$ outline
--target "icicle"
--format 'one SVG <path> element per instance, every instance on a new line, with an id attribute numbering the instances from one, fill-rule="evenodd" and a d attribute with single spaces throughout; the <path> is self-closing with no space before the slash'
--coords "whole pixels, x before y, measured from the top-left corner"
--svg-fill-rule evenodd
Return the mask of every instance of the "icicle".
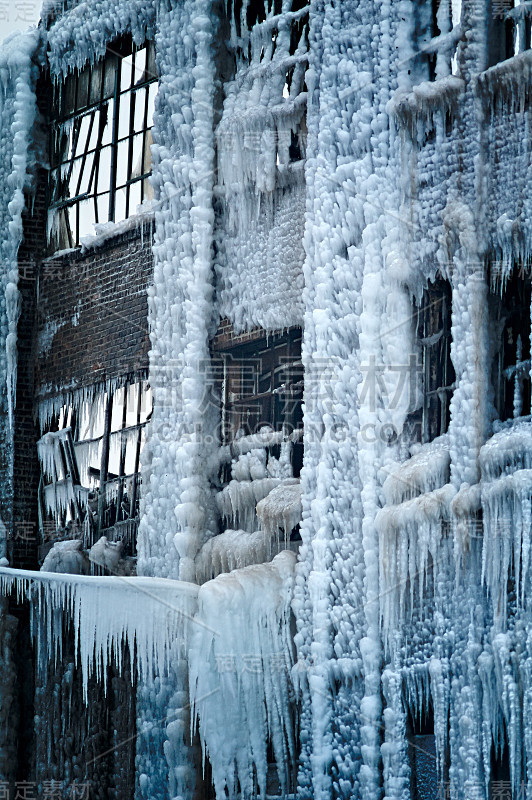
<path id="1" fill-rule="evenodd" d="M 4 596 L 14 590 L 19 601 L 25 599 L 32 602 L 33 627 L 37 634 L 39 651 L 42 636 L 47 643 L 47 658 L 52 659 L 59 648 L 63 635 L 63 614 L 67 615 L 74 627 L 76 650 L 82 672 L 84 696 L 87 697 L 88 682 L 94 671 L 105 680 L 106 670 L 101 668 L 111 663 L 113 655 L 118 655 L 124 642 L 133 653 L 136 647 L 138 671 L 141 679 L 150 680 L 154 674 L 163 675 L 167 672 L 170 654 L 175 652 L 175 641 L 187 642 L 196 608 L 198 589 L 196 585 L 156 578 L 122 578 L 59 574 L 0 568 L 0 589 Z"/>

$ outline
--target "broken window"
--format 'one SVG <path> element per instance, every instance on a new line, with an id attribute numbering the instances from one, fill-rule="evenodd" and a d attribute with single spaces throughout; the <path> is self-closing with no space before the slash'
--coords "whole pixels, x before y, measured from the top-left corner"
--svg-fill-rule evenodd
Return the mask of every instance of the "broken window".
<path id="1" fill-rule="evenodd" d="M 77 72 L 72 73 L 62 83 L 55 85 L 51 125 L 49 240 L 54 250 L 77 246 L 83 236 L 93 233 L 93 224 L 122 220 L 135 213 L 138 205 L 151 198 L 152 194 L 148 179 L 151 172 L 151 131 L 157 83 L 154 46 L 150 41 L 137 47 L 129 37 L 108 48 L 105 58 Z"/>
<path id="2" fill-rule="evenodd" d="M 286 334 L 277 334 L 219 352 L 217 357 L 221 360 L 223 372 L 223 443 L 228 443 L 238 436 L 257 433 L 264 425 L 270 425 L 274 431 L 284 430 L 291 433 L 302 426 L 302 411 L 303 369 L 301 361 L 301 331 L 296 329 Z"/>
<path id="3" fill-rule="evenodd" d="M 284 334 L 271 334 L 243 345 L 219 347 L 213 354 L 220 380 L 222 426 L 221 435 L 222 443 L 236 451 L 238 447 L 235 443 L 249 437 L 269 431 L 265 438 L 268 459 L 284 459 L 288 444 L 292 476 L 299 477 L 303 459 L 302 428 L 303 368 L 301 360 L 301 331 L 298 327 Z M 259 442 L 255 447 L 263 446 Z"/>
<path id="4" fill-rule="evenodd" d="M 527 2 L 520 0 L 491 0 L 491 13 L 489 17 L 488 48 L 490 66 L 531 48 L 532 31 L 531 20 L 532 10 Z"/>
<path id="5" fill-rule="evenodd" d="M 502 421 L 509 419 L 529 415 L 531 411 L 531 383 L 530 370 L 531 284 L 530 277 L 524 275 L 522 271 L 515 269 L 506 281 L 492 280 L 493 289 L 490 299 L 490 329 L 494 338 L 495 359 L 493 381 L 495 407 Z"/>
<path id="6" fill-rule="evenodd" d="M 63 406 L 58 414 L 53 417 L 48 430 L 37 443 L 42 473 L 39 495 L 39 516 L 42 541 L 52 538 L 83 538 L 85 546 L 89 547 L 104 534 L 111 541 L 123 540 L 128 555 L 134 553 L 139 506 L 140 482 L 140 454 L 145 438 L 145 427 L 151 413 L 151 392 L 147 381 L 143 380 L 110 391 L 97 393 L 92 400 Z"/>
<path id="7" fill-rule="evenodd" d="M 450 419 L 450 402 L 455 383 L 455 373 L 451 358 L 451 288 L 449 282 L 439 278 L 434 283 L 430 282 L 422 297 L 420 305 L 416 305 L 414 314 L 417 341 L 421 352 L 420 367 L 422 379 L 422 407 L 408 417 L 406 428 L 410 429 L 411 438 L 425 442 L 431 441 L 447 431 Z"/>

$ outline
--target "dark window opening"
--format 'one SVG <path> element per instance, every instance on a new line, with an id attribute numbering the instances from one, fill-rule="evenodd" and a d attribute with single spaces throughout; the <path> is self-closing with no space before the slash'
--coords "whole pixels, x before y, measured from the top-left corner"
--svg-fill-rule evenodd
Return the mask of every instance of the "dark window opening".
<path id="1" fill-rule="evenodd" d="M 511 797 L 511 786 L 510 759 L 508 741 L 505 726 L 497 749 L 493 744 L 491 750 L 491 766 L 489 786 L 489 800 L 496 800 L 496 798 Z"/>
<path id="2" fill-rule="evenodd" d="M 274 334 L 266 338 L 219 352 L 216 357 L 221 360 L 221 371 L 223 375 L 222 399 L 223 443 L 228 444 L 239 436 L 258 433 L 263 426 L 269 426 L 275 431 L 284 431 L 289 434 L 302 428 L 303 367 L 301 361 L 301 331 L 297 329 L 285 334 Z"/>
<path id="3" fill-rule="evenodd" d="M 140 453 L 145 440 L 145 428 L 151 414 L 151 392 L 147 381 L 142 380 L 108 392 L 104 392 L 76 406 L 66 404 L 51 421 L 49 429 L 37 443 L 41 467 L 41 478 L 39 494 L 39 521 L 42 544 L 61 539 L 83 538 L 84 547 L 89 548 L 104 534 L 109 541 L 123 541 L 125 555 L 135 555 L 140 495 Z"/>
<path id="4" fill-rule="evenodd" d="M 524 4 L 514 5 L 514 0 L 492 0 L 489 18 L 488 45 L 489 66 L 493 65 L 512 57 L 531 48 L 531 10 Z"/>
<path id="5" fill-rule="evenodd" d="M 218 389 L 221 400 L 221 443 L 230 447 L 236 457 L 239 448 L 236 441 L 267 431 L 265 440 L 259 439 L 252 447 L 265 448 L 268 471 L 274 462 L 289 463 L 292 477 L 299 478 L 303 463 L 303 368 L 301 360 L 301 331 L 298 327 L 283 334 L 273 334 L 242 345 L 224 347 L 213 352 L 213 360 L 218 377 Z M 224 485 L 231 480 L 231 463 L 226 463 L 221 466 L 220 481 Z M 299 531 L 293 531 L 294 540 L 299 540 Z"/>
<path id="6" fill-rule="evenodd" d="M 414 712 L 407 706 L 406 732 L 408 747 L 408 755 L 410 766 L 410 789 L 412 800 L 440 800 L 441 783 L 439 780 L 432 703 Z"/>
<path id="7" fill-rule="evenodd" d="M 53 250 L 78 246 L 82 237 L 93 233 L 93 224 L 124 220 L 136 212 L 137 206 L 152 198 L 152 190 L 147 179 L 151 173 L 151 132 L 157 83 L 154 46 L 150 41 L 136 47 L 130 37 L 108 47 L 105 58 L 72 74 L 54 87 L 50 142 L 50 205 L 49 240 Z"/>
<path id="8" fill-rule="evenodd" d="M 263 22 L 266 18 L 265 0 L 248 0 L 246 19 L 248 29 L 252 29 L 255 24 Z M 272 6 L 269 2 L 268 6 Z"/>
<path id="9" fill-rule="evenodd" d="M 530 344 L 531 310 L 531 282 L 529 276 L 524 276 L 522 271 L 515 269 L 505 282 L 494 282 L 494 290 L 490 297 L 491 313 L 491 330 L 497 341 L 498 345 L 493 371 L 493 379 L 495 407 L 501 421 L 528 415 L 531 411 Z"/>
<path id="10" fill-rule="evenodd" d="M 415 310 L 416 334 L 421 352 L 421 363 L 423 395 L 422 407 L 417 416 L 420 426 L 420 438 L 422 442 L 428 442 L 447 432 L 450 419 L 450 402 L 455 383 L 455 373 L 451 358 L 451 302 L 452 292 L 449 282 L 439 278 L 427 287 L 420 303 Z"/>

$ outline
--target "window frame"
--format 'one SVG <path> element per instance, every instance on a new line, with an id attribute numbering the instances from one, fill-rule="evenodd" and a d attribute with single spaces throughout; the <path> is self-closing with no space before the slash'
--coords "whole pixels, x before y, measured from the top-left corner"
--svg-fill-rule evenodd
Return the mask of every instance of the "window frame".
<path id="1" fill-rule="evenodd" d="M 49 139 L 50 175 L 48 193 L 48 207 L 55 223 L 49 226 L 48 238 L 51 245 L 74 247 L 80 245 L 80 214 L 84 212 L 83 204 L 88 201 L 87 211 L 95 223 L 122 221 L 134 213 L 132 187 L 139 184 L 138 199 L 142 204 L 150 193 L 147 180 L 151 172 L 150 146 L 154 104 L 159 81 L 155 69 L 154 41 L 148 40 L 137 46 L 129 35 L 107 47 L 105 56 L 98 61 L 70 74 L 54 87 Z M 119 173 L 119 151 L 127 148 L 127 162 L 124 181 Z M 136 80 L 137 61 L 141 52 L 145 53 L 140 67 L 142 71 L 140 79 Z M 135 139 L 140 146 L 139 156 L 140 164 L 139 174 L 135 174 L 137 168 Z M 118 208 L 117 199 L 122 190 L 125 194 L 123 210 Z M 131 78 L 124 83 L 125 64 L 131 65 Z M 102 155 L 107 152 L 110 160 L 108 177 Z M 74 192 L 70 192 L 72 179 L 80 167 Z M 86 147 L 79 153 L 80 138 L 83 134 Z M 127 121 L 125 133 L 121 120 L 125 112 Z M 92 160 L 87 174 L 87 159 Z"/>
<path id="2" fill-rule="evenodd" d="M 490 314 L 493 326 L 500 326 L 499 346 L 493 355 L 492 376 L 495 408 L 501 422 L 507 421 L 532 414 L 531 343 L 531 325 L 532 283 L 530 274 L 525 274 L 517 265 L 503 281 L 496 274 L 496 270 L 492 269 L 490 300 Z M 515 324 L 519 316 L 523 324 L 519 327 L 516 337 Z M 520 404 L 520 413 L 516 415 L 516 399 Z M 521 355 L 519 358 L 518 341 L 521 337 Z M 515 362 L 512 356 L 515 345 Z"/>
<path id="3" fill-rule="evenodd" d="M 302 332 L 300 328 L 294 328 L 283 334 L 273 334 L 255 339 L 251 343 L 230 345 L 218 350 L 214 355 L 219 364 L 221 383 L 220 391 L 222 411 L 222 445 L 231 444 L 239 430 L 246 426 L 245 435 L 256 434 L 262 425 L 269 425 L 275 430 L 283 430 L 292 427 L 291 433 L 302 428 L 303 370 L 301 359 Z M 251 429 L 249 423 L 254 417 L 259 417 Z M 229 420 L 230 415 L 235 417 L 232 425 Z"/>
<path id="4" fill-rule="evenodd" d="M 153 406 L 149 382 L 145 375 L 139 375 L 110 391 L 106 391 L 87 402 L 91 409 L 85 408 L 84 416 L 89 415 L 91 421 L 84 434 L 81 429 L 83 412 L 73 403 L 68 401 L 52 420 L 39 441 L 38 446 L 46 434 L 57 433 L 57 454 L 62 464 L 60 474 L 54 464 L 54 476 L 45 475 L 41 459 L 41 477 L 39 495 L 39 522 L 43 542 L 60 537 L 61 532 L 67 532 L 71 522 L 78 533 L 82 531 L 85 546 L 90 547 L 102 535 L 109 535 L 109 531 L 122 523 L 126 526 L 127 548 L 134 556 L 136 544 L 131 525 L 137 530 L 141 480 L 140 456 Z M 45 500 L 45 492 L 48 487 L 71 483 L 73 499 L 67 513 L 57 510 L 49 512 Z M 97 453 L 92 464 L 87 463 L 88 486 L 83 484 L 76 452 L 76 447 L 96 445 Z M 110 473 L 110 458 L 112 441 L 119 441 L 118 474 Z M 102 406 L 95 416 L 103 418 L 103 430 L 97 434 L 91 429 L 95 404 L 100 402 Z M 118 393 L 123 393 L 118 425 L 113 423 L 115 399 Z M 128 444 L 133 444 L 133 472 L 125 471 Z M 108 500 L 109 487 L 117 484 L 116 499 Z M 124 503 L 129 481 L 130 491 L 127 514 Z M 78 498 L 79 493 L 87 495 L 87 504 L 81 503 Z M 127 421 L 133 413 L 136 422 Z M 135 441 L 127 439 L 132 433 Z"/>
<path id="5" fill-rule="evenodd" d="M 416 440 L 415 427 L 419 429 L 419 439 L 423 444 L 431 442 L 448 431 L 450 420 L 450 405 L 456 382 L 456 376 L 451 357 L 452 299 L 452 289 L 449 281 L 439 277 L 425 288 L 420 302 L 414 304 L 414 312 L 415 338 L 421 354 L 421 374 L 422 404 L 420 409 L 409 415 L 409 428 Z M 439 330 L 434 329 L 434 311 L 440 316 L 441 325 Z M 434 403 L 438 411 L 435 416 Z M 441 303 L 441 311 L 437 309 Z"/>

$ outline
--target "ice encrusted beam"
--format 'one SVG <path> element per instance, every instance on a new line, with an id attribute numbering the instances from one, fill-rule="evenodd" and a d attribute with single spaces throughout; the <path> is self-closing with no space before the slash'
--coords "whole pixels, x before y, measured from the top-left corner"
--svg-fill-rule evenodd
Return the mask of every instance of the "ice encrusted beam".
<path id="1" fill-rule="evenodd" d="M 75 639 L 76 653 L 81 666 L 84 694 L 87 698 L 88 682 L 92 674 L 106 682 L 106 666 L 115 659 L 120 670 L 123 644 L 127 644 L 131 653 L 135 652 L 140 679 L 149 680 L 156 674 L 162 675 L 167 672 L 171 653 L 175 655 L 175 642 L 182 642 L 181 651 L 183 655 L 196 607 L 198 587 L 192 584 L 157 578 L 131 578 L 82 576 L 21 570 L 0 567 L 0 589 L 3 596 L 15 591 L 19 600 L 25 599 L 31 602 L 32 629 L 37 637 L 38 652 L 41 659 L 60 657 L 64 630 L 64 614 L 72 621 Z"/>

